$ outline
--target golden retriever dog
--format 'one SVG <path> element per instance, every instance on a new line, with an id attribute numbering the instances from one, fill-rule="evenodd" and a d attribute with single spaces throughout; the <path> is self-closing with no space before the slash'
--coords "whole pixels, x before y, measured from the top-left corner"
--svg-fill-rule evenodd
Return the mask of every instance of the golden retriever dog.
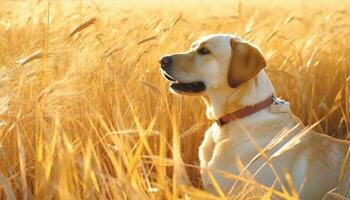
<path id="1" fill-rule="evenodd" d="M 206 114 L 208 119 L 213 120 L 213 124 L 206 132 L 199 150 L 199 154 L 203 186 L 208 192 L 228 194 L 238 188 L 244 188 L 245 183 L 227 175 L 240 176 L 247 180 L 255 181 L 259 184 L 292 194 L 298 194 L 299 198 L 308 200 L 321 199 L 330 192 L 335 192 L 344 196 L 350 197 L 349 148 L 349 142 L 333 138 L 323 134 L 316 133 L 304 126 L 298 118 L 290 111 L 289 103 L 275 97 L 274 89 L 265 71 L 266 62 L 262 53 L 256 46 L 236 36 L 227 34 L 216 34 L 201 38 L 193 43 L 188 51 L 163 56 L 160 60 L 162 74 L 168 80 L 171 92 L 178 94 L 200 96 L 206 104 Z"/>

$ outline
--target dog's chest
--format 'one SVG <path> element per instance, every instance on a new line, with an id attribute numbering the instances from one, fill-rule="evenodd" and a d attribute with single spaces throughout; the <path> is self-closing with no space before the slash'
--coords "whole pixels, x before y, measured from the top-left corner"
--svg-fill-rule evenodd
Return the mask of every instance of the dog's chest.
<path id="1" fill-rule="evenodd" d="M 274 176 L 272 171 L 266 158 L 259 151 L 263 151 L 262 147 L 266 146 L 272 138 L 266 137 L 261 137 L 257 140 L 250 138 L 245 137 L 239 138 L 233 138 L 227 137 L 227 133 L 221 132 L 221 134 L 218 134 L 213 138 L 216 142 L 213 151 L 215 155 L 220 155 L 221 159 L 212 159 L 209 165 L 210 168 L 218 168 L 224 171 L 237 175 L 250 176 L 256 172 L 255 179 L 261 183 L 266 184 L 272 184 L 274 180 Z M 263 153 L 270 157 L 273 153 L 273 151 L 267 151 Z M 237 135 L 242 133 L 236 132 Z"/>
<path id="2" fill-rule="evenodd" d="M 263 176 L 261 180 L 258 175 L 256 178 L 262 182 L 267 184 L 274 180 L 268 178 L 273 177 L 269 166 L 261 168 L 267 161 L 261 153 L 263 151 L 264 156 L 270 156 L 285 142 L 283 141 L 274 148 L 265 151 L 264 148 L 268 146 L 274 138 L 284 127 L 288 126 L 287 120 L 283 120 L 282 116 L 275 113 L 267 112 L 262 112 L 263 117 L 256 115 L 243 121 L 239 120 L 221 127 L 215 124 L 210 128 L 210 133 L 214 143 L 212 151 L 217 157 L 216 159 L 210 159 L 212 167 L 218 167 L 225 171 L 235 174 L 239 174 L 242 170 L 242 166 L 248 166 L 247 171 L 255 172 L 259 170 Z"/>

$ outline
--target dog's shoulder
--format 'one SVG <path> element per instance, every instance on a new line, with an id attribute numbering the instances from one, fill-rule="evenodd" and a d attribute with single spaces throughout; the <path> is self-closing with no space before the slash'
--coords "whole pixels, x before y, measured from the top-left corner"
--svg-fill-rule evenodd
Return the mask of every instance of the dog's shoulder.
<path id="1" fill-rule="evenodd" d="M 326 135 L 318 133 L 314 131 L 305 129 L 300 133 L 295 136 L 288 142 L 279 149 L 272 157 L 272 159 L 278 162 L 290 163 L 291 172 L 295 171 L 296 174 L 303 174 L 301 171 L 310 175 L 317 176 L 321 175 L 317 175 L 316 171 L 320 171 L 329 173 L 333 173 L 338 172 L 342 166 L 349 147 L 350 146 L 348 141 L 339 140 Z M 337 182 L 334 178 L 333 182 Z M 313 170 L 316 172 L 311 172 Z"/>
<path id="2" fill-rule="evenodd" d="M 284 153 L 288 151 L 294 151 L 292 152 L 298 151 L 298 153 L 305 153 L 313 155 L 324 155 L 328 154 L 333 151 L 341 153 L 345 153 L 347 149 L 350 145 L 350 141 L 341 140 L 331 137 L 327 135 L 315 132 L 315 131 L 305 129 L 296 135 L 279 150 L 279 152 L 276 152 L 276 156 Z"/>

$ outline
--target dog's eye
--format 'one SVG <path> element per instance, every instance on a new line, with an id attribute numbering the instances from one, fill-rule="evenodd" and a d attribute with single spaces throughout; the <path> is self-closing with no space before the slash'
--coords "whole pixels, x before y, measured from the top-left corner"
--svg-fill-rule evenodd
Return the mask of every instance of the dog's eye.
<path id="1" fill-rule="evenodd" d="M 201 55 L 205 55 L 210 54 L 210 52 L 207 48 L 203 47 L 202 47 L 198 49 L 197 48 L 197 53 Z"/>

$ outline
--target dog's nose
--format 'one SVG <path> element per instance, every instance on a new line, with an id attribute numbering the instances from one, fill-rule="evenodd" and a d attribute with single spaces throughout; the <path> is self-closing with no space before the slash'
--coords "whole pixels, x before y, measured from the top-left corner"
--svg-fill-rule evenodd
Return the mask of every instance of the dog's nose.
<path id="1" fill-rule="evenodd" d="M 160 63 L 162 68 L 172 63 L 172 60 L 171 56 L 166 56 L 162 57 L 159 61 L 159 63 Z"/>

